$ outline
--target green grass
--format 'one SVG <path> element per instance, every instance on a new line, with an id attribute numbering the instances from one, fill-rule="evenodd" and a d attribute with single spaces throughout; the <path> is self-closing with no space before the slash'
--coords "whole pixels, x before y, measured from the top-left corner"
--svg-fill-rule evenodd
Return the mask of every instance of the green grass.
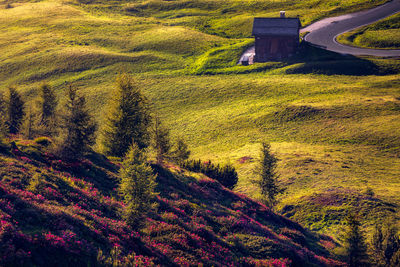
<path id="1" fill-rule="evenodd" d="M 369 48 L 392 49 L 400 49 L 400 14 L 396 14 L 376 23 L 355 30 L 344 34 L 338 37 L 338 41 L 344 44 L 363 47 Z"/>
<path id="2" fill-rule="evenodd" d="M 314 205 L 305 205 L 309 197 L 333 191 L 341 194 L 347 190 L 361 204 L 366 201 L 362 196 L 367 186 L 375 190 L 377 203 L 385 202 L 399 205 L 400 147 L 400 84 L 398 60 L 347 57 L 304 46 L 299 54 L 286 62 L 273 62 L 243 66 L 236 65 L 240 55 L 254 41 L 249 37 L 253 16 L 277 16 L 280 10 L 285 9 L 290 17 L 299 15 L 304 25 L 321 18 L 367 8 L 386 1 L 307 1 L 217 1 L 198 0 L 114 2 L 92 1 L 88 4 L 71 1 L 12 2 L 12 8 L 0 10 L 0 90 L 15 83 L 29 102 L 35 99 L 40 84 L 45 81 L 54 86 L 61 98 L 68 83 L 78 87 L 87 95 L 93 113 L 101 124 L 103 107 L 112 91 L 116 75 L 121 72 L 131 73 L 153 104 L 153 108 L 171 129 L 173 137 L 182 136 L 190 146 L 193 158 L 209 159 L 223 163 L 229 161 L 238 169 L 240 177 L 237 190 L 258 197 L 258 192 L 250 182 L 261 141 L 271 142 L 273 150 L 279 158 L 279 173 L 287 190 L 278 208 L 296 204 L 294 217 L 307 226 L 334 234 L 340 229 L 340 221 L 348 210 L 357 206 L 354 201 L 345 202 L 338 218 L 311 222 L 315 212 L 338 213 L 332 208 L 325 208 L 318 202 Z M 398 207 L 393 210 L 384 209 L 385 216 L 399 216 Z M 366 217 L 368 224 L 377 218 Z"/>

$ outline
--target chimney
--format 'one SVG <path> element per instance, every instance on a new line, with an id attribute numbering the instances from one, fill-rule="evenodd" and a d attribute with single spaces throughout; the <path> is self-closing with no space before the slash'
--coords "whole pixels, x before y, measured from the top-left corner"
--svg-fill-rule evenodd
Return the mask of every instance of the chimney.
<path id="1" fill-rule="evenodd" d="M 280 18 L 285 18 L 285 11 L 280 11 Z"/>

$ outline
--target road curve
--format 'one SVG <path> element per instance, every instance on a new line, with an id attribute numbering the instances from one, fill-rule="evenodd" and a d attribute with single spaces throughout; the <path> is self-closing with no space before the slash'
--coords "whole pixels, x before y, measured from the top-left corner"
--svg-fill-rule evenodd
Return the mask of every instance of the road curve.
<path id="1" fill-rule="evenodd" d="M 309 32 L 304 38 L 305 41 L 324 48 L 331 51 L 343 54 L 360 55 L 365 55 L 385 57 L 400 57 L 400 50 L 370 49 L 349 46 L 341 44 L 336 41 L 337 36 L 344 33 L 363 26 L 368 25 L 394 14 L 400 12 L 400 0 L 394 0 L 385 4 L 369 10 L 344 15 L 336 17 L 327 18 L 314 23 L 302 29 L 301 32 Z"/>

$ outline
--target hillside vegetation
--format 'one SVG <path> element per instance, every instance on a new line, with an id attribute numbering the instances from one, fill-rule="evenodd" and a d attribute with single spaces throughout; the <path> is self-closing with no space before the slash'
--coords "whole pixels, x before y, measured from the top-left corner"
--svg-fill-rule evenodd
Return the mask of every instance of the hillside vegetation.
<path id="1" fill-rule="evenodd" d="M 117 174 L 119 164 L 111 162 L 103 155 L 92 153 L 83 160 L 67 162 L 50 153 L 42 141 L 15 140 L 18 147 L 11 150 L 8 144 L 2 144 L 0 158 L 0 265 L 5 266 L 151 266 L 159 264 L 166 266 L 328 266 L 344 266 L 341 262 L 331 258 L 331 252 L 337 245 L 332 238 L 312 233 L 291 220 L 271 212 L 269 208 L 243 195 L 232 192 L 206 176 L 189 172 L 172 165 L 166 168 L 153 165 L 157 178 L 157 206 L 144 218 L 140 230 L 132 229 L 121 217 L 120 212 L 124 205 L 116 193 L 118 181 Z"/>
<path id="2" fill-rule="evenodd" d="M 375 23 L 355 30 L 344 34 L 339 36 L 338 40 L 344 44 L 363 47 L 369 48 L 392 49 L 400 49 L 400 14 L 397 14 Z"/>
<path id="3" fill-rule="evenodd" d="M 383 216 L 399 217 L 400 138 L 399 134 L 400 98 L 399 62 L 395 59 L 359 58 L 334 54 L 302 44 L 301 53 L 287 61 L 256 64 L 249 67 L 236 65 L 240 55 L 253 41 L 250 37 L 253 16 L 278 16 L 279 10 L 286 9 L 288 16 L 300 16 L 303 25 L 324 17 L 372 7 L 386 1 L 341 0 L 317 1 L 182 1 L 48 1 L 8 1 L 0 11 L 0 87 L 4 91 L 8 85 L 16 85 L 27 101 L 34 101 L 41 83 L 48 82 L 56 89 L 60 98 L 68 84 L 73 84 L 86 94 L 90 108 L 101 125 L 103 118 L 103 107 L 113 87 L 116 74 L 126 71 L 132 75 L 153 104 L 153 109 L 171 129 L 172 136 L 182 136 L 188 142 L 193 157 L 222 163 L 230 161 L 239 172 L 239 181 L 235 191 L 255 197 L 259 196 L 257 189 L 250 182 L 261 142 L 271 142 L 273 151 L 280 160 L 278 164 L 280 178 L 287 190 L 280 200 L 279 210 L 309 228 L 337 236 L 342 229 L 343 219 L 351 209 L 361 210 L 365 224 L 370 225 Z M 372 197 L 364 193 L 369 188 L 376 194 Z"/>

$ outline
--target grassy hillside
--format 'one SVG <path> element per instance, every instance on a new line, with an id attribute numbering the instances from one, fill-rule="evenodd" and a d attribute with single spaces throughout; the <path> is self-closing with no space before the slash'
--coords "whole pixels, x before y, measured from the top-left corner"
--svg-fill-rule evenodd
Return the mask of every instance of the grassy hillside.
<path id="1" fill-rule="evenodd" d="M 272 149 L 280 159 L 280 172 L 282 180 L 289 189 L 282 199 L 282 206 L 296 203 L 313 195 L 347 191 L 349 195 L 359 196 L 369 187 L 374 190 L 378 199 L 389 202 L 397 206 L 386 210 L 390 215 L 397 215 L 399 163 L 399 134 L 397 130 L 399 126 L 399 75 L 381 77 L 375 76 L 368 77 L 309 75 L 295 75 L 291 76 L 254 74 L 246 76 L 231 76 L 187 77 L 183 82 L 180 78 L 160 79 L 152 87 L 157 89 L 157 95 L 153 95 L 156 103 L 163 103 L 160 110 L 176 135 L 184 135 L 194 149 L 194 157 L 219 161 L 232 161 L 241 173 L 237 190 L 254 195 L 256 191 L 253 185 L 249 182 L 261 142 L 266 140 L 272 142 Z M 327 208 L 324 203 L 316 203 L 315 207 L 305 207 L 304 214 L 310 218 L 297 218 L 308 226 L 320 230 L 329 225 L 321 225 L 320 220 L 326 221 L 331 219 L 323 217 L 315 219 L 311 213 Z M 335 228 L 349 209 L 360 204 L 348 198 L 337 214 L 337 218 L 329 223 Z M 368 221 L 373 222 L 379 215 L 372 212 L 376 209 L 369 209 Z"/>
<path id="2" fill-rule="evenodd" d="M 214 59 L 221 61 L 227 67 L 235 66 L 239 55 L 249 44 L 250 40 L 242 38 L 250 37 L 253 16 L 277 16 L 280 9 L 288 8 L 288 16 L 300 15 L 304 24 L 324 16 L 360 9 L 379 4 L 385 1 L 366 2 L 362 1 L 327 1 L 323 3 L 312 1 L 302 1 L 296 4 L 291 1 L 188 1 L 104 2 L 96 1 L 85 3 L 51 0 L 34 2 L 9 2 L 0 11 L 0 47 L 4 51 L 0 58 L 0 69 L 1 85 L 12 83 L 32 83 L 46 79 L 58 77 L 63 80 L 78 78 L 88 80 L 94 75 L 109 78 L 111 73 L 122 68 L 136 73 L 149 72 L 186 72 L 197 59 L 202 61 L 210 54 L 220 56 Z M 196 70 L 199 63 L 193 65 Z"/>
<path id="3" fill-rule="evenodd" d="M 397 14 L 375 23 L 371 25 L 363 27 L 339 36 L 338 41 L 344 44 L 363 47 L 369 48 L 400 49 L 400 14 Z"/>
<path id="4" fill-rule="evenodd" d="M 118 184 L 117 173 L 119 166 L 103 156 L 94 153 L 82 161 L 64 162 L 48 152 L 46 147 L 32 141 L 16 140 L 18 148 L 9 153 L 10 147 L 6 144 L 1 146 L 0 163 L 0 265 L 5 266 L 103 266 L 152 266 L 157 263 L 166 266 L 329 266 L 343 266 L 341 262 L 331 258 L 331 251 L 338 245 L 330 237 L 315 234 L 303 228 L 298 224 L 272 212 L 263 205 L 243 195 L 237 194 L 223 187 L 216 181 L 202 175 L 188 172 L 173 166 L 166 168 L 154 165 L 158 186 L 157 207 L 148 213 L 140 229 L 133 229 L 121 219 L 120 212 L 124 205 L 116 194 Z"/>
<path id="5" fill-rule="evenodd" d="M 58 90 L 61 99 L 68 84 L 79 87 L 87 96 L 93 112 L 101 123 L 103 114 L 102 108 L 114 86 L 115 75 L 120 72 L 127 72 L 133 75 L 153 104 L 154 109 L 172 130 L 172 136 L 183 136 L 191 148 L 193 158 L 209 159 L 221 163 L 229 161 L 238 169 L 240 177 L 236 191 L 257 197 L 259 193 L 250 182 L 261 141 L 271 142 L 273 150 L 279 159 L 279 173 L 287 190 L 278 208 L 307 227 L 336 235 L 342 228 L 342 220 L 349 210 L 362 208 L 366 225 L 371 224 L 382 215 L 399 217 L 400 138 L 399 134 L 400 98 L 399 61 L 394 59 L 359 58 L 334 54 L 303 45 L 301 53 L 287 61 L 258 64 L 248 67 L 236 65 L 240 55 L 253 41 L 249 36 L 253 16 L 278 16 L 279 10 L 285 9 L 289 17 L 299 15 L 304 25 L 322 17 L 340 14 L 377 5 L 386 1 L 341 0 L 315 1 L 205 1 L 84 1 L 9 1 L 0 12 L 0 91 L 12 84 L 17 85 L 27 101 L 33 101 L 42 82 L 48 82 Z M 364 193 L 369 187 L 376 193 L 372 198 Z"/>

